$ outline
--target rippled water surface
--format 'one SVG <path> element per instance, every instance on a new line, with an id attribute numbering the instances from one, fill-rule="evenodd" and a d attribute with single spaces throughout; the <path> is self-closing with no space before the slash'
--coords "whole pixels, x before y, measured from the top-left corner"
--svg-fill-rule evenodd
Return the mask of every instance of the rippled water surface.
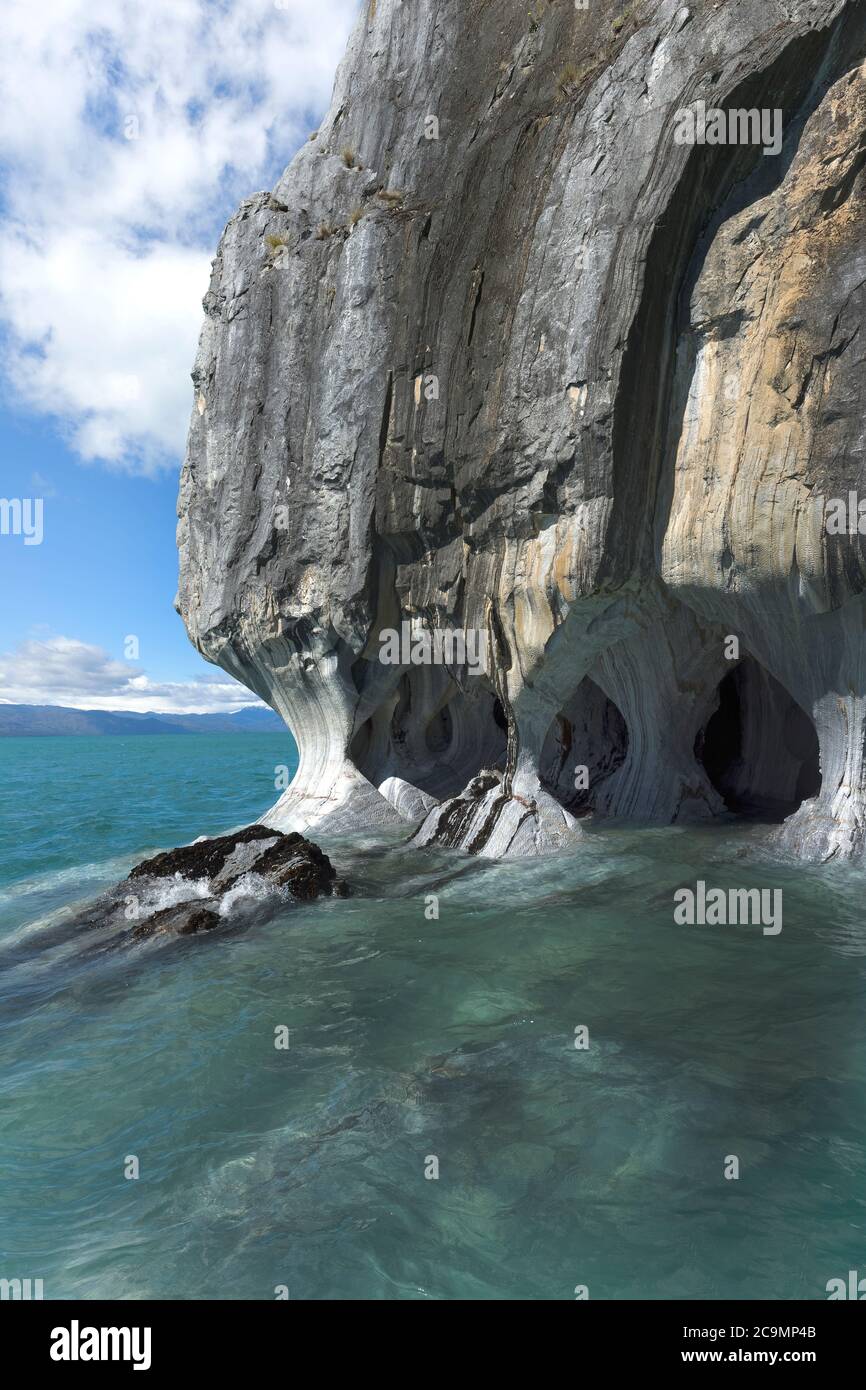
<path id="1" fill-rule="evenodd" d="M 260 927 L 114 950 L 65 926 L 71 904 L 119 878 L 143 853 L 252 820 L 274 799 L 274 766 L 290 759 L 279 735 L 0 740 L 0 1169 L 0 1276 L 44 1278 L 46 1297 L 272 1298 L 280 1285 L 295 1299 L 570 1299 L 580 1284 L 595 1298 L 825 1298 L 826 1280 L 866 1266 L 866 880 L 859 870 L 774 865 L 758 828 L 588 830 L 577 855 L 532 863 L 491 864 L 402 848 L 402 835 L 365 836 L 325 846 L 356 895 L 288 909 Z M 673 891 L 702 878 L 714 887 L 783 888 L 784 930 L 765 937 L 759 927 L 686 927 L 673 924 Z M 139 1158 L 139 1180 L 123 1178 L 127 1156 Z M 740 1179 L 724 1179 L 727 1156 L 739 1158 Z M 273 1046 L 278 1027 L 290 1029 L 288 1050 Z M 573 1046 L 580 1026 L 590 1030 L 587 1051 Z"/>

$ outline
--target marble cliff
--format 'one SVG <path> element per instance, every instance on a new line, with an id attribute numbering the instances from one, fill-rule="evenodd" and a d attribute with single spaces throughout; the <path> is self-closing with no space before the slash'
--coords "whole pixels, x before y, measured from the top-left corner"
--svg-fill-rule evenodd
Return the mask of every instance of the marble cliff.
<path id="1" fill-rule="evenodd" d="M 369 0 L 358 18 L 327 115 L 272 190 L 247 199 L 228 224 L 214 262 L 194 380 L 194 406 L 179 501 L 180 610 L 195 647 L 280 712 L 300 744 L 299 774 L 264 820 L 271 828 L 312 834 L 403 821 L 418 844 L 441 843 L 488 855 L 535 853 L 579 843 L 584 814 L 666 823 L 757 810 L 776 820 L 780 851 L 810 858 L 861 857 L 866 847 L 866 550 L 857 526 L 858 489 L 866 500 L 866 4 L 852 0 L 588 0 Z M 384 633 L 480 633 L 487 658 L 482 671 L 440 643 L 437 659 L 382 659 Z M 851 526 L 828 525 L 828 500 L 851 507 Z M 778 118 L 775 145 L 756 132 Z"/>

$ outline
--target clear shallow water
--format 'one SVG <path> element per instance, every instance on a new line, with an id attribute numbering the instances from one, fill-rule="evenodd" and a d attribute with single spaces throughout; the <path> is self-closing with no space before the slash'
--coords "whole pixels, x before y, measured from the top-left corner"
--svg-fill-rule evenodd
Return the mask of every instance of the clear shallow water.
<path id="1" fill-rule="evenodd" d="M 826 1280 L 866 1266 L 866 934 L 861 871 L 774 866 L 763 858 L 761 829 L 589 831 L 578 856 L 505 866 L 401 849 L 399 836 L 360 837 L 327 847 L 357 896 L 294 908 L 256 929 L 108 951 L 64 933 L 61 905 L 114 879 L 145 850 L 229 827 L 260 813 L 273 798 L 273 764 L 287 760 L 276 735 L 216 739 L 54 740 L 54 755 L 33 750 L 39 740 L 2 741 L 6 894 L 0 902 L 0 1275 L 44 1278 L 46 1297 L 270 1298 L 284 1284 L 293 1299 L 569 1299 L 585 1283 L 592 1298 L 825 1298 Z M 717 887 L 782 887 L 784 931 L 766 938 L 757 927 L 676 927 L 672 892 L 700 878 Z M 43 755 L 65 768 L 51 813 L 22 810 L 22 789 L 45 799 Z M 740 1157 L 740 1180 L 723 1179 L 726 1154 Z M 440 920 L 425 920 L 426 894 L 439 894 Z M 288 1052 L 273 1048 L 278 1025 L 292 1030 Z M 590 1028 L 590 1050 L 574 1050 L 576 1026 Z M 140 1160 L 138 1181 L 122 1177 L 127 1154 Z M 45 854 L 50 859 L 37 892 L 26 892 Z M 429 1156 L 439 1158 L 439 1180 L 423 1177 Z"/>

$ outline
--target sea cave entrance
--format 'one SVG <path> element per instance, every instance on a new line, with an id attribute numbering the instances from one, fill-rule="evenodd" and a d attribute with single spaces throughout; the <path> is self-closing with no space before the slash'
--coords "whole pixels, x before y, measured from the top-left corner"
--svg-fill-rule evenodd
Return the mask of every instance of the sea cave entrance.
<path id="1" fill-rule="evenodd" d="M 626 758 L 629 741 L 626 723 L 619 709 L 592 679 L 585 677 L 552 722 L 544 742 L 540 764 L 541 782 L 571 814 L 579 816 L 592 810 L 602 783 L 618 769 Z M 586 768 L 586 776 L 575 775 L 580 768 Z"/>
<path id="2" fill-rule="evenodd" d="M 718 688 L 719 704 L 697 736 L 694 753 L 729 810 L 742 816 L 779 823 L 794 812 L 803 801 L 817 795 L 821 785 L 818 737 L 812 720 L 786 689 L 755 660 L 747 656 L 723 678 Z"/>
<path id="3" fill-rule="evenodd" d="M 387 777 L 397 777 L 440 800 L 457 795 L 482 766 L 504 766 L 507 723 L 495 694 L 481 679 L 474 679 L 463 690 L 440 668 L 420 667 L 403 673 L 397 684 L 355 734 L 348 753 L 360 772 L 377 786 Z"/>

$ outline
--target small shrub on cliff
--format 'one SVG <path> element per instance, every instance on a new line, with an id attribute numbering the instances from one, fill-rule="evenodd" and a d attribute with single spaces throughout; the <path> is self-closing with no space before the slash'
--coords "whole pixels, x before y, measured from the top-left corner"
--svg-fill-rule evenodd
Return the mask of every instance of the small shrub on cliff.
<path id="1" fill-rule="evenodd" d="M 591 70 L 593 64 L 586 62 L 579 67 L 570 61 L 561 69 L 557 79 L 557 88 L 563 96 L 570 98 L 575 95 L 580 84 Z"/>
<path id="2" fill-rule="evenodd" d="M 391 205 L 395 205 L 403 201 L 403 193 L 395 190 L 379 189 L 376 195 L 381 201 Z"/>
<path id="3" fill-rule="evenodd" d="M 270 234 L 265 237 L 265 244 L 267 248 L 267 264 L 271 266 L 277 265 L 280 261 L 281 256 L 286 253 L 290 245 L 289 237 L 281 234 Z"/>
<path id="4" fill-rule="evenodd" d="M 341 151 L 341 158 L 344 164 L 348 168 L 353 168 L 355 165 L 355 152 L 351 147 L 345 146 Z"/>
<path id="5" fill-rule="evenodd" d="M 318 227 L 315 234 L 315 239 L 320 240 L 325 240 L 333 236 L 336 230 L 335 228 L 326 223 L 322 222 Z"/>
<path id="6" fill-rule="evenodd" d="M 356 206 L 349 215 L 348 224 L 349 228 L 354 228 L 361 219 L 363 215 L 364 209 L 362 206 Z"/>
<path id="7" fill-rule="evenodd" d="M 557 85 L 560 91 L 565 95 L 571 95 L 575 88 L 579 79 L 579 72 L 575 64 L 569 62 L 561 69 L 557 79 Z"/>

